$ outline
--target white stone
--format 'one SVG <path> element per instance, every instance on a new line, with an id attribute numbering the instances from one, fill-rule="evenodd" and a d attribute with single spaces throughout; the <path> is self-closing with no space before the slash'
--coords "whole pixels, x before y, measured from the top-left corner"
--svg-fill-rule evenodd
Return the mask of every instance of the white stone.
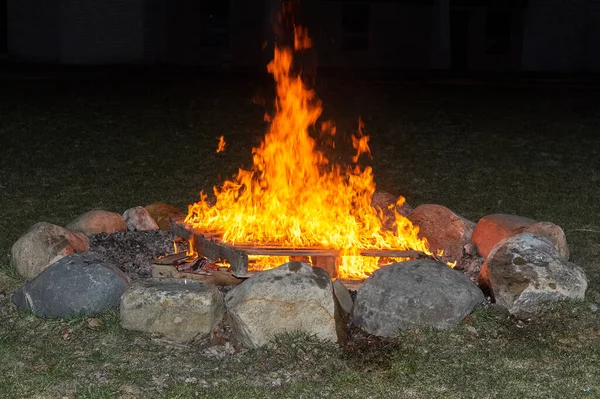
<path id="1" fill-rule="evenodd" d="M 275 268 L 262 272 L 250 278 L 235 288 L 226 295 L 227 316 L 237 340 L 249 349 L 265 345 L 277 334 L 299 331 L 314 335 L 319 339 L 330 341 L 345 342 L 347 337 L 343 312 L 335 302 L 331 279 L 325 270 L 300 262 L 290 262 Z"/>
<path id="2" fill-rule="evenodd" d="M 60 226 L 44 222 L 40 222 L 35 224 L 29 228 L 27 232 L 16 241 L 11 249 L 11 262 L 19 274 L 29 279 L 36 276 L 49 265 L 54 263 L 66 256 L 73 253 L 86 252 L 89 248 L 89 240 L 83 233 L 73 233 Z"/>
<path id="3" fill-rule="evenodd" d="M 121 326 L 126 329 L 160 334 L 168 340 L 183 343 L 211 334 L 216 326 L 222 319 L 224 312 L 223 296 L 215 286 L 207 285 L 197 281 L 186 281 L 175 279 L 150 279 L 135 280 L 122 296 L 120 310 Z"/>
<path id="4" fill-rule="evenodd" d="M 152 218 L 150 214 L 144 207 L 138 206 L 127 210 L 123 213 L 123 217 L 126 223 L 128 230 L 133 231 L 148 231 L 159 230 L 159 227 L 156 221 Z"/>

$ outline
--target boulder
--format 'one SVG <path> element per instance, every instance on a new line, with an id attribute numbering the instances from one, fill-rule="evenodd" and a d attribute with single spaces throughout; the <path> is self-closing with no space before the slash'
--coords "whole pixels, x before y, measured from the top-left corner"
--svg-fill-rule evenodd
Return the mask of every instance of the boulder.
<path id="1" fill-rule="evenodd" d="M 473 232 L 472 240 L 481 256 L 487 257 L 494 246 L 504 239 L 521 233 L 528 232 L 549 238 L 553 243 L 563 258 L 568 261 L 570 252 L 566 240 L 565 232 L 559 226 L 549 222 L 538 222 L 529 218 L 515 215 L 503 214 L 492 214 L 483 217 L 478 222 Z"/>
<path id="2" fill-rule="evenodd" d="M 570 251 L 566 239 L 566 235 L 561 227 L 553 223 L 544 221 L 533 224 L 525 228 L 522 232 L 528 232 L 537 235 L 543 236 L 549 239 L 553 244 L 562 258 L 569 261 Z"/>
<path id="3" fill-rule="evenodd" d="M 161 230 L 170 230 L 171 220 L 172 219 L 186 218 L 187 214 L 175 207 L 169 204 L 157 202 L 146 206 L 145 208 L 149 213 L 151 217 L 155 220 Z"/>
<path id="4" fill-rule="evenodd" d="M 403 197 L 395 196 L 388 192 L 382 191 L 375 191 L 371 199 L 371 206 L 377 209 L 381 209 L 382 222 L 383 226 L 386 230 L 394 230 L 395 211 L 406 218 L 414 209 L 407 203 Z M 400 205 L 398 204 L 400 199 Z"/>
<path id="5" fill-rule="evenodd" d="M 159 227 L 157 223 L 150 215 L 150 214 L 144 207 L 138 206 L 139 207 L 130 208 L 124 212 L 123 217 L 126 223 L 128 231 L 148 231 L 159 230 Z"/>
<path id="6" fill-rule="evenodd" d="M 319 339 L 344 343 L 347 339 L 346 323 L 342 311 L 334 298 L 332 282 L 326 270 L 297 261 L 287 263 L 276 268 L 264 271 L 251 277 L 228 293 L 226 297 L 227 316 L 236 340 L 248 348 L 255 348 L 267 344 L 275 335 L 288 332 L 301 331 L 314 335 Z"/>
<path id="7" fill-rule="evenodd" d="M 567 300 L 583 300 L 587 286 L 587 279 L 583 270 L 579 267 L 567 261 L 560 255 L 552 242 L 546 237 L 535 235 L 531 233 L 522 233 L 507 238 L 501 241 L 492 249 L 480 271 L 478 281 L 483 290 L 489 294 L 496 303 L 505 307 L 513 314 L 529 314 L 535 311 L 545 302 Z"/>
<path id="8" fill-rule="evenodd" d="M 49 265 L 70 254 L 75 253 L 84 252 L 89 249 L 89 241 L 87 235 L 80 233 L 73 233 L 62 227 L 52 224 L 44 222 L 40 222 L 35 224 L 29 228 L 27 232 L 16 241 L 11 249 L 11 262 L 19 274 L 29 279 L 33 278 Z"/>
<path id="9" fill-rule="evenodd" d="M 419 227 L 419 236 L 427 238 L 431 251 L 435 253 L 438 250 L 444 250 L 443 256 L 441 257 L 444 262 L 453 262 L 458 261 L 462 258 L 464 246 L 471 242 L 471 238 L 475 223 L 472 222 L 443 206 L 434 204 L 427 204 L 417 207 L 407 218 L 415 225 Z"/>
<path id="10" fill-rule="evenodd" d="M 41 317 L 60 318 L 88 315 L 99 313 L 106 309 L 118 306 L 121 296 L 127 287 L 129 280 L 116 266 L 86 254 L 71 254 L 50 265 L 33 279 L 16 291 L 13 297 L 14 303 L 21 309 L 28 310 Z"/>
<path id="11" fill-rule="evenodd" d="M 92 210 L 81 215 L 76 219 L 67 225 L 66 228 L 71 231 L 82 232 L 87 235 L 102 233 L 113 233 L 119 231 L 127 231 L 127 226 L 123 217 L 117 213 L 100 210 Z"/>
<path id="12" fill-rule="evenodd" d="M 211 334 L 218 323 L 222 320 L 224 312 L 223 294 L 214 286 L 204 284 L 198 281 L 177 279 L 145 279 L 134 281 L 121 298 L 120 317 L 122 327 L 129 330 L 160 334 L 169 340 L 182 343 L 190 342 L 197 338 Z"/>
<path id="13" fill-rule="evenodd" d="M 380 336 L 394 336 L 398 330 L 424 326 L 440 329 L 452 329 L 471 312 L 473 308 L 484 300 L 484 296 L 477 285 L 460 272 L 455 270 L 443 263 L 430 260 L 414 260 L 396 263 L 377 269 L 369 278 L 364 281 L 357 293 L 352 313 L 352 321 L 369 333 Z"/>
<path id="14" fill-rule="evenodd" d="M 479 254 L 484 257 L 487 257 L 492 249 L 497 243 L 506 238 L 520 233 L 526 228 L 537 222 L 529 218 L 516 215 L 504 214 L 492 214 L 483 217 L 479 220 L 473 232 L 472 240 L 476 247 Z"/>

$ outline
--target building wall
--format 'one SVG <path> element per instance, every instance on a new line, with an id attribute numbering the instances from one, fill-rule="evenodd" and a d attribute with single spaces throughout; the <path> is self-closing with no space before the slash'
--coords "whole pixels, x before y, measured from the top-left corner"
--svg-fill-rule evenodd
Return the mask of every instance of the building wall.
<path id="1" fill-rule="evenodd" d="M 586 16 L 587 4 L 589 0 L 530 0 L 529 5 L 525 13 L 523 44 L 523 70 L 530 71 L 576 72 L 585 70 Z"/>
<path id="2" fill-rule="evenodd" d="M 60 38 L 60 62 L 67 64 L 100 64 L 123 63 L 142 63 L 144 52 L 144 0 L 106 0 L 93 2 L 76 0 L 61 0 L 59 12 Z"/>
<path id="3" fill-rule="evenodd" d="M 342 42 L 344 34 L 342 23 L 342 11 L 343 3 L 338 1 L 311 2 L 307 9 L 308 23 L 309 33 L 314 40 L 318 55 L 319 65 L 323 67 L 408 68 L 430 68 L 430 51 L 432 11 L 431 6 L 417 6 L 388 2 L 370 2 L 369 20 L 368 51 L 350 51 L 342 49 Z"/>
<path id="4" fill-rule="evenodd" d="M 181 65 L 222 66 L 226 65 L 245 66 L 258 66 L 261 62 L 261 46 L 265 39 L 264 34 L 264 27 L 266 22 L 265 1 L 229 0 L 229 44 L 225 46 L 212 46 L 203 41 L 203 33 L 201 1 L 195 0 L 182 0 L 175 2 L 163 0 L 167 5 L 167 19 L 165 27 L 165 45 L 161 59 L 167 63 Z"/>
<path id="5" fill-rule="evenodd" d="M 265 26 L 269 29 L 271 29 L 268 19 L 268 10 L 266 0 L 242 1 L 233 2 L 231 11 L 232 21 L 231 38 L 232 36 L 232 58 L 231 62 L 235 66 L 247 67 L 264 66 L 266 49 L 263 48 L 267 38 L 265 34 Z M 267 59 L 271 57 L 273 53 L 267 53 Z"/>
<path id="6" fill-rule="evenodd" d="M 143 35 L 144 40 L 143 49 L 143 63 L 148 64 L 155 64 L 164 62 L 164 57 L 166 46 L 167 6 L 166 2 L 162 0 L 144 0 Z"/>
<path id="7" fill-rule="evenodd" d="M 486 29 L 488 22 L 488 7 L 479 7 L 470 7 L 471 16 L 469 29 L 470 33 L 469 36 L 467 66 L 469 70 L 478 71 L 491 71 L 498 72 L 517 71 L 521 70 L 522 42 L 522 9 L 517 7 L 506 9 L 510 16 L 511 23 L 510 36 L 510 46 L 506 53 L 500 54 L 489 53 L 487 50 L 489 44 L 486 34 Z"/>
<path id="8" fill-rule="evenodd" d="M 589 4 L 588 12 L 586 13 L 587 17 L 587 22 L 588 30 L 587 28 L 586 53 L 586 70 L 593 72 L 600 73 L 600 1 L 594 1 Z"/>
<path id="9" fill-rule="evenodd" d="M 54 63 L 59 61 L 58 51 L 59 45 L 59 31 L 57 22 L 59 10 L 59 0 L 49 0 L 42 2 L 31 0 L 7 0 L 7 51 L 13 57 L 19 60 L 46 63 Z"/>

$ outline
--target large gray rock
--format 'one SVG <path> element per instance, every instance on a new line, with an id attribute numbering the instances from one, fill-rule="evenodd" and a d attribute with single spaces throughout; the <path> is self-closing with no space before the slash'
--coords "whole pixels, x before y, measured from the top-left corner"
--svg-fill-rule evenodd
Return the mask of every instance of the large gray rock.
<path id="1" fill-rule="evenodd" d="M 102 233 L 113 233 L 119 231 L 127 231 L 127 226 L 123 217 L 117 213 L 100 210 L 92 210 L 81 215 L 66 226 L 66 229 L 77 232 L 82 232 L 87 235 Z"/>
<path id="2" fill-rule="evenodd" d="M 121 324 L 125 329 L 159 334 L 172 341 L 184 343 L 211 334 L 216 326 L 222 319 L 224 312 L 223 296 L 215 286 L 202 284 L 198 281 L 175 279 L 142 279 L 134 282 L 121 298 L 120 314 Z"/>
<path id="3" fill-rule="evenodd" d="M 11 249 L 11 262 L 19 274 L 29 279 L 33 278 L 49 265 L 68 255 L 73 253 L 84 252 L 89 249 L 89 241 L 87 236 L 81 233 L 73 233 L 62 227 L 52 224 L 44 222 L 39 222 L 30 227 L 28 231 L 15 242 Z"/>
<path id="4" fill-rule="evenodd" d="M 352 314 L 352 321 L 369 333 L 380 336 L 393 336 L 401 329 L 409 329 L 414 327 L 425 326 L 441 329 L 453 328 L 476 307 L 485 298 L 477 285 L 461 273 L 440 262 L 429 260 L 414 260 L 396 263 L 377 269 L 362 285 L 357 294 Z"/>
<path id="5" fill-rule="evenodd" d="M 416 208 L 407 218 L 414 224 L 419 227 L 419 236 L 424 237 L 428 240 L 431 251 L 435 253 L 438 250 L 444 250 L 442 258 L 443 262 L 453 262 L 460 261 L 463 256 L 463 252 L 465 245 L 471 243 L 471 238 L 475 223 L 474 223 L 443 206 L 435 204 L 424 204 Z"/>
<path id="6" fill-rule="evenodd" d="M 248 348 L 255 348 L 267 344 L 275 335 L 287 332 L 302 331 L 311 334 L 322 340 L 345 342 L 348 337 L 343 312 L 335 302 L 331 279 L 325 270 L 300 262 L 290 262 L 276 268 L 265 271 L 250 278 L 235 288 L 226 295 L 227 316 L 237 340 Z"/>
<path id="7" fill-rule="evenodd" d="M 499 242 L 491 251 L 481 269 L 478 280 L 479 284 L 493 299 L 496 303 L 505 307 L 513 314 L 526 314 L 534 312 L 544 303 L 550 301 L 573 300 L 583 300 L 587 286 L 587 279 L 583 270 L 579 267 L 567 261 L 560 255 L 552 242 L 546 237 L 538 236 L 531 233 L 523 233 L 506 238 Z"/>
<path id="8" fill-rule="evenodd" d="M 37 276 L 15 292 L 13 299 L 18 308 L 29 310 L 40 317 L 63 318 L 100 313 L 106 309 L 118 306 L 121 296 L 127 287 L 129 281 L 128 277 L 115 266 L 84 254 L 71 254 L 50 265 Z"/>
<path id="9" fill-rule="evenodd" d="M 159 230 L 159 227 L 157 223 L 150 215 L 150 214 L 144 207 L 138 206 L 139 207 L 130 208 L 124 212 L 123 217 L 126 223 L 128 230 L 133 231 L 148 231 Z"/>
<path id="10" fill-rule="evenodd" d="M 538 222 L 530 218 L 516 215 L 504 214 L 492 214 L 483 217 L 478 222 L 473 232 L 472 239 L 480 255 L 486 257 L 497 244 L 504 239 L 515 235 L 527 232 L 546 237 L 552 242 L 557 249 L 559 253 L 565 260 L 569 259 L 570 252 L 566 240 L 565 232 L 559 226 L 549 222 Z"/>

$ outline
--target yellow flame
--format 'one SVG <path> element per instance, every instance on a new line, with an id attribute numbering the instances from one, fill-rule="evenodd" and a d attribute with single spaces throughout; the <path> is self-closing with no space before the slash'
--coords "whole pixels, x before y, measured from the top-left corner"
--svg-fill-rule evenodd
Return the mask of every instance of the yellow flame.
<path id="1" fill-rule="evenodd" d="M 270 126 L 259 147 L 253 149 L 253 164 L 250 170 L 240 169 L 233 179 L 214 189 L 216 202 L 212 207 L 207 201 L 207 196 L 201 191 L 200 201 L 190 206 L 186 221 L 196 228 L 219 232 L 226 243 L 245 243 L 338 249 L 343 257 L 338 272 L 341 278 L 365 278 L 379 267 L 378 258 L 358 256 L 361 249 L 412 249 L 431 254 L 426 239 L 418 237 L 419 229 L 406 218 L 396 212 L 395 231 L 388 231 L 383 228 L 379 215 L 382 211 L 372 208 L 371 201 L 375 189 L 372 168 L 357 166 L 344 168 L 332 164 L 316 147 L 316 143 L 308 131 L 321 115 L 321 104 L 313 91 L 306 88 L 300 76 L 292 72 L 294 51 L 287 47 L 276 47 L 273 60 L 267 65 L 276 82 L 276 114 L 271 118 L 264 118 L 270 122 Z M 364 153 L 370 154 L 367 136 L 363 135 L 363 122 L 359 119 L 359 129 L 353 140 L 354 147 L 357 151 L 354 162 Z M 295 30 L 295 51 L 310 48 L 311 42 L 305 29 L 297 26 Z M 282 260 L 254 259 L 263 268 L 278 266 Z M 329 123 L 323 123 L 320 130 L 333 136 L 336 128 Z M 404 198 L 400 197 L 397 204 L 403 204 Z"/>
<path id="2" fill-rule="evenodd" d="M 195 235 L 191 234 L 188 240 L 188 248 L 186 252 L 186 255 L 189 257 L 198 257 L 198 253 L 195 249 L 195 245 L 194 236 Z"/>

